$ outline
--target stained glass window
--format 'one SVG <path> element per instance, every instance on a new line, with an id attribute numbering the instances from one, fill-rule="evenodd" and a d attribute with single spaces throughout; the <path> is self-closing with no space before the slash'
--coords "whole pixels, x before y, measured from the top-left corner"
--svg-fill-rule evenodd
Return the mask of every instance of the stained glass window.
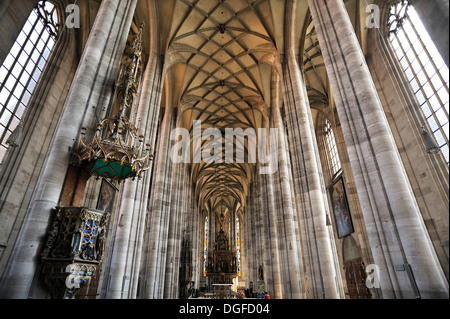
<path id="1" fill-rule="evenodd" d="M 36 87 L 40 77 L 55 45 L 59 31 L 59 25 L 58 14 L 55 6 L 49 1 L 40 1 L 31 13 L 22 29 L 13 46 L 0 68 L 0 163 L 2 162 L 8 148 L 7 142 L 9 137 L 22 120 L 31 97 Z"/>
<path id="2" fill-rule="evenodd" d="M 208 217 L 205 217 L 204 237 L 204 276 L 206 276 L 207 272 L 208 254 L 208 237 L 209 233 L 208 222 Z"/>
<path id="3" fill-rule="evenodd" d="M 390 41 L 410 85 L 420 105 L 421 110 L 425 116 L 428 122 L 436 140 L 442 151 L 447 163 L 449 163 L 449 69 L 433 42 L 413 6 L 409 1 L 404 0 L 399 2 L 391 8 L 389 22 L 389 35 Z"/>
<path id="4" fill-rule="evenodd" d="M 237 262 L 237 266 L 238 276 L 241 276 L 241 266 L 240 243 L 240 222 L 239 218 L 237 218 L 236 223 L 236 246 Z"/>

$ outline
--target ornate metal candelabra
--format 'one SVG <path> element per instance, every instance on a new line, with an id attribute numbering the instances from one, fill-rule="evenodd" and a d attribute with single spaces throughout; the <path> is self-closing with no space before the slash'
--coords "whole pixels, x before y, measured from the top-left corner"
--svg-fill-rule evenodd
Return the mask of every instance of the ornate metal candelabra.
<path id="1" fill-rule="evenodd" d="M 144 145 L 144 137 L 128 118 L 134 108 L 136 96 L 139 87 L 140 77 L 142 73 L 142 40 L 143 24 L 133 42 L 128 44 L 123 57 L 119 77 L 115 87 L 115 95 L 119 108 L 118 112 L 111 117 L 106 118 L 97 124 L 97 129 L 92 139 L 88 141 L 86 137 L 87 128 L 83 127 L 77 149 L 74 153 L 74 164 L 85 167 L 93 175 L 113 180 L 120 182 L 129 178 L 141 177 L 141 174 L 149 168 L 153 157 L 151 148 L 149 144 Z"/>

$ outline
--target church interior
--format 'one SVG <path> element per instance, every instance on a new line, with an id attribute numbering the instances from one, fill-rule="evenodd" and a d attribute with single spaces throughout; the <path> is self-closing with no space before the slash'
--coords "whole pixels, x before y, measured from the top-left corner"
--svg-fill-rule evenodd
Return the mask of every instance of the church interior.
<path id="1" fill-rule="evenodd" d="M 0 1 L 0 239 L 0 299 L 449 299 L 449 0 L 4 0 Z"/>

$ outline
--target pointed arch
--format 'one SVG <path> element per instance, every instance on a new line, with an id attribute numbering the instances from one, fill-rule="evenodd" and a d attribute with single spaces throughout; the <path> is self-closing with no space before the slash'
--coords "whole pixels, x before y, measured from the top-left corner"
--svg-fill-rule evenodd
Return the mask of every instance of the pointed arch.
<path id="1" fill-rule="evenodd" d="M 52 1 L 39 1 L 30 14 L 27 20 L 3 64 L 0 68 L 0 164 L 3 160 L 10 145 L 16 146 L 16 141 L 10 141 L 9 139 L 13 131 L 20 127 L 27 110 L 29 103 L 34 92 L 61 33 L 61 21 L 58 7 Z"/>
<path id="2" fill-rule="evenodd" d="M 411 2 L 406 0 L 398 1 L 391 7 L 389 13 L 387 36 L 393 51 L 409 84 L 410 89 L 414 94 L 420 106 L 420 108 L 437 143 L 444 156 L 448 165 L 449 162 L 449 69 L 435 45 Z"/>

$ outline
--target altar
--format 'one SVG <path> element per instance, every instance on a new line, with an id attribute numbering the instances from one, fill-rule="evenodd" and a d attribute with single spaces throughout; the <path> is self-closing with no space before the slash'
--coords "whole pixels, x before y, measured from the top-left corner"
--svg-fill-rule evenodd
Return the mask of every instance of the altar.
<path id="1" fill-rule="evenodd" d="M 208 263 L 206 275 L 210 280 L 213 289 L 214 299 L 231 299 L 237 294 L 232 288 L 236 284 L 233 282 L 237 279 L 238 275 L 236 259 L 236 251 L 229 244 L 229 239 L 225 232 L 221 229 L 216 239 L 213 252 L 208 253 Z"/>

